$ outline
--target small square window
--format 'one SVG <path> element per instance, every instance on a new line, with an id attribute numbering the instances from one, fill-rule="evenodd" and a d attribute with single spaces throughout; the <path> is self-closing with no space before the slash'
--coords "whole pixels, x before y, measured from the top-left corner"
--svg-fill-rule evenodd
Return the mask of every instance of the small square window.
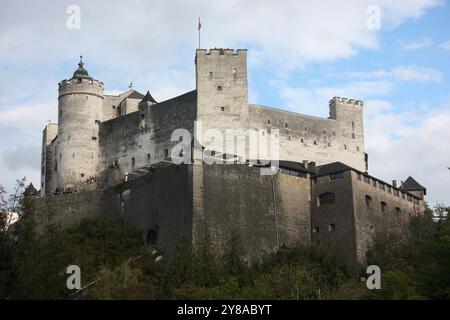
<path id="1" fill-rule="evenodd" d="M 335 229 L 335 225 L 333 224 L 329 224 L 328 229 L 329 232 L 333 232 Z"/>
<path id="2" fill-rule="evenodd" d="M 213 72 L 209 72 L 209 79 L 213 79 Z"/>
<path id="3" fill-rule="evenodd" d="M 221 111 L 224 112 L 225 111 L 225 107 L 221 107 Z"/>
<path id="4" fill-rule="evenodd" d="M 222 91 L 222 86 L 217 86 L 217 91 Z"/>
<path id="5" fill-rule="evenodd" d="M 312 232 L 315 234 L 319 232 L 319 227 L 313 227 Z"/>

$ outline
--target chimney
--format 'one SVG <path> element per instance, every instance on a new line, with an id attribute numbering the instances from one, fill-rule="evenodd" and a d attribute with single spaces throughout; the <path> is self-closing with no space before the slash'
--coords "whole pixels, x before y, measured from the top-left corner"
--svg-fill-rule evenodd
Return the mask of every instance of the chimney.
<path id="1" fill-rule="evenodd" d="M 392 183 L 393 187 L 397 188 L 397 181 L 396 180 L 392 180 Z"/>
<path id="2" fill-rule="evenodd" d="M 307 160 L 303 160 L 303 166 L 306 168 L 304 169 L 308 169 L 308 161 Z"/>
<path id="3" fill-rule="evenodd" d="M 309 170 L 314 172 L 317 173 L 316 162 L 311 161 L 310 163 L 309 161 L 309 164 L 308 168 L 311 169 Z"/>

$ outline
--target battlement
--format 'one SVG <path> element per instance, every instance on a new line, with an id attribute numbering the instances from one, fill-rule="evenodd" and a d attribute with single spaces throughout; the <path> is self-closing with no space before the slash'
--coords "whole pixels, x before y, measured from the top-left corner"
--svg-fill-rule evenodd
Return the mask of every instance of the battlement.
<path id="1" fill-rule="evenodd" d="M 345 104 L 354 105 L 363 106 L 363 102 L 364 101 L 355 99 L 347 98 L 334 96 L 329 102 L 330 107 L 331 106 L 336 104 L 337 102 Z"/>
<path id="2" fill-rule="evenodd" d="M 93 94 L 103 98 L 103 82 L 93 79 L 68 79 L 61 81 L 58 85 L 59 93 L 59 97 L 69 94 L 79 93 L 82 94 L 86 93 L 87 94 Z"/>
<path id="3" fill-rule="evenodd" d="M 58 83 L 58 85 L 59 89 L 63 88 L 67 86 L 76 84 L 79 85 L 86 84 L 90 85 L 94 85 L 98 86 L 103 89 L 103 82 L 93 79 L 65 79 Z"/>
<path id="4" fill-rule="evenodd" d="M 199 55 L 214 56 L 221 56 L 219 55 L 233 56 L 246 55 L 247 53 L 247 49 L 238 49 L 236 50 L 228 48 L 214 48 L 209 50 L 205 49 L 197 49 L 196 53 L 198 57 Z"/>

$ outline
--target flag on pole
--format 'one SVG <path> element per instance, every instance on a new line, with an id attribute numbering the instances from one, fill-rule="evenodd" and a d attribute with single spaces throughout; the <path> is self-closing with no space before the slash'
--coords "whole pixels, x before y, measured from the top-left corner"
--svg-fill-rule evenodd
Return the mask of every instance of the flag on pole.
<path id="1" fill-rule="evenodd" d="M 200 16 L 198 19 L 198 46 L 199 50 L 201 48 L 200 43 L 200 33 L 201 25 Z"/>

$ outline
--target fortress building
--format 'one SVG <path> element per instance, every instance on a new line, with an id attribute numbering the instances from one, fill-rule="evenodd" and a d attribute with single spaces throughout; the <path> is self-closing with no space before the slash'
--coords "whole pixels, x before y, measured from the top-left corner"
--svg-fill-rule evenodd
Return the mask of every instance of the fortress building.
<path id="1" fill-rule="evenodd" d="M 115 214 L 140 230 L 147 245 L 160 247 L 170 256 L 181 236 L 186 236 L 195 243 L 208 231 L 219 246 L 235 231 L 240 232 L 245 242 L 249 260 L 257 259 L 283 245 L 321 243 L 335 250 L 346 264 L 365 263 L 365 254 L 377 236 L 391 232 L 404 232 L 410 218 L 423 212 L 425 189 L 411 177 L 398 187 L 368 175 L 368 157 L 364 150 L 363 101 L 336 97 L 329 101 L 329 118 L 309 116 L 248 103 L 247 51 L 243 49 L 198 49 L 196 53 L 196 89 L 163 102 L 157 102 L 148 91 L 145 95 L 133 90 L 115 96 L 103 94 L 103 83 L 90 77 L 81 60 L 71 79 L 59 82 L 58 111 L 58 124 L 49 123 L 43 131 L 41 196 L 34 200 L 37 215 L 45 224 L 56 223 L 67 225 L 92 215 Z M 262 169 L 269 169 L 273 174 L 262 174 Z M 177 148 L 182 140 L 185 147 L 182 151 Z"/>

